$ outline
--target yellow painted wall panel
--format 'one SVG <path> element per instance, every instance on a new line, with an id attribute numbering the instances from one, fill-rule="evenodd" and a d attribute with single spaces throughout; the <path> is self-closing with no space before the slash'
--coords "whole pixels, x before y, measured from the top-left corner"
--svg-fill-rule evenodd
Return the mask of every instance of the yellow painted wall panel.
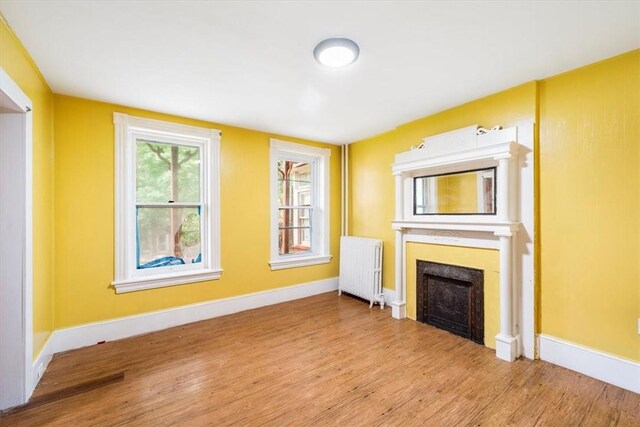
<path id="1" fill-rule="evenodd" d="M 53 242 L 53 121 L 53 95 L 32 59 L 12 31 L 0 16 L 0 65 L 11 78 L 30 99 L 33 105 L 33 149 L 33 356 L 37 356 L 54 328 L 54 290 L 53 273 L 54 265 Z"/>
<path id="2" fill-rule="evenodd" d="M 55 145 L 56 155 L 55 172 L 56 194 L 56 329 L 92 322 L 292 285 L 338 276 L 340 217 L 340 147 L 278 136 L 282 139 L 331 148 L 330 246 L 333 259 L 329 264 L 271 272 L 268 262 L 270 255 L 269 140 L 273 135 L 260 132 L 181 118 L 93 101 L 55 95 Z M 113 112 L 218 129 L 222 130 L 221 151 L 221 260 L 224 271 L 220 280 L 136 292 L 118 295 L 109 287 L 114 272 L 114 135 Z"/>
<path id="3" fill-rule="evenodd" d="M 541 237 L 541 328 L 544 333 L 634 360 L 640 361 L 640 337 L 637 330 L 640 313 L 640 49 L 627 54 L 544 80 L 540 85 L 540 191 Z"/>
<path id="4" fill-rule="evenodd" d="M 475 248 L 408 242 L 406 251 L 407 283 L 415 284 L 417 279 L 416 274 L 416 260 L 424 260 L 480 269 L 484 271 L 484 341 L 486 346 L 495 349 L 495 337 L 499 332 L 500 315 L 499 310 L 499 251 L 492 249 Z M 416 320 L 416 286 L 407 286 L 407 316 L 411 319 Z"/>

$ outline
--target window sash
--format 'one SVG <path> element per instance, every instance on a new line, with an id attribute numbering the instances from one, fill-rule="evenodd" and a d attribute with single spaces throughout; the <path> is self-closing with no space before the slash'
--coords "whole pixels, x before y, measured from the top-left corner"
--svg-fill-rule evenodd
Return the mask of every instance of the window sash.
<path id="1" fill-rule="evenodd" d="M 201 209 L 198 206 L 199 227 L 199 234 L 198 238 L 199 254 L 189 262 L 189 259 L 183 255 L 180 259 L 182 260 L 183 264 L 178 264 L 166 266 L 150 267 L 142 268 L 142 265 L 148 264 L 150 262 L 158 260 L 170 255 L 168 249 L 164 252 L 168 253 L 162 257 L 149 260 L 142 263 L 141 260 L 141 254 L 143 247 L 141 242 L 142 234 L 140 228 L 141 223 L 140 218 L 140 210 L 136 208 L 136 268 L 138 271 L 148 269 L 155 271 L 176 271 L 174 270 L 167 270 L 166 267 L 182 267 L 185 265 L 191 265 L 196 264 L 202 267 L 203 263 L 202 262 L 202 243 L 204 237 L 202 233 L 203 227 L 203 217 Z M 168 245 L 170 246 L 175 242 L 173 238 L 176 237 L 169 234 L 169 238 Z M 162 209 L 177 209 L 174 205 L 167 208 L 159 208 Z M 194 209 L 195 207 L 190 206 L 186 209 Z M 147 208 L 142 209 L 153 209 L 159 207 Z M 195 259 L 200 259 L 200 261 L 194 262 Z M 154 238 L 158 236 L 155 234 Z"/>
<path id="2" fill-rule="evenodd" d="M 299 219 L 308 220 L 310 223 L 308 226 L 301 226 L 304 227 L 311 227 L 311 223 L 313 216 L 313 209 L 309 207 L 278 207 L 278 227 L 283 228 L 290 227 L 286 225 L 281 226 L 281 215 L 282 211 L 297 212 L 297 218 Z M 304 213 L 308 213 L 308 215 L 301 215 Z"/>
<path id="3" fill-rule="evenodd" d="M 204 208 L 204 205 L 200 203 L 135 203 L 135 209 L 140 208 Z"/>
<path id="4" fill-rule="evenodd" d="M 131 133 L 132 142 L 131 147 L 131 151 L 133 167 L 132 173 L 133 187 L 133 199 L 138 204 L 143 204 L 152 205 L 157 203 L 155 202 L 138 201 L 137 196 L 137 149 L 138 141 L 154 142 L 179 147 L 189 147 L 198 149 L 200 161 L 199 172 L 199 198 L 197 202 L 171 202 L 173 205 L 193 203 L 204 204 L 205 192 L 204 178 L 206 173 L 205 169 L 208 165 L 207 159 L 204 158 L 207 152 L 204 145 L 203 141 L 197 139 L 197 141 L 187 138 L 155 134 L 151 132 L 136 131 Z"/>
<path id="5" fill-rule="evenodd" d="M 289 257 L 304 256 L 313 253 L 313 231 L 311 227 L 308 227 L 283 227 L 278 230 L 279 239 L 285 239 L 288 237 L 288 233 L 292 233 L 292 238 L 295 239 L 296 233 L 304 233 L 304 230 L 309 230 L 309 235 L 308 250 L 303 250 L 295 252 L 282 252 L 279 246 L 279 257 Z M 304 234 L 296 236 L 300 239 L 300 243 L 304 243 Z M 296 245 L 293 241 L 291 246 L 287 245 L 289 250 L 298 245 Z"/>
<path id="6" fill-rule="evenodd" d="M 315 222 L 315 212 L 318 211 L 317 206 L 317 190 L 318 186 L 317 179 L 317 159 L 313 157 L 304 155 L 292 155 L 288 153 L 281 153 L 278 157 L 274 165 L 277 178 L 276 185 L 278 185 L 277 198 L 280 200 L 282 193 L 289 190 L 285 183 L 290 182 L 301 182 L 308 183 L 301 191 L 310 191 L 310 198 L 309 205 L 278 205 L 276 214 L 278 218 L 281 210 L 300 210 L 305 209 L 309 211 L 309 226 L 280 226 L 279 219 L 277 231 L 278 235 L 278 256 L 283 257 L 287 257 L 306 256 L 318 253 L 315 243 L 318 239 L 314 234 L 317 230 L 312 226 Z M 281 239 L 285 235 L 284 230 L 302 230 L 307 228 L 310 234 L 309 243 L 309 250 L 299 253 L 282 253 L 280 245 Z M 302 163 L 309 164 L 309 172 L 308 179 L 302 180 L 280 177 L 278 169 L 278 163 L 282 161 L 287 162 Z"/>
<path id="7" fill-rule="evenodd" d="M 209 249 L 206 237 L 209 229 L 206 198 L 207 186 L 205 177 L 208 172 L 207 168 L 210 167 L 208 160 L 208 151 L 204 140 L 181 135 L 169 135 L 145 129 L 133 129 L 130 133 L 130 142 L 129 153 L 131 160 L 131 170 L 130 174 L 131 196 L 130 223 L 134 225 L 132 231 L 128 237 L 130 248 L 129 252 L 130 278 L 143 277 L 176 273 L 209 268 Z M 201 262 L 166 266 L 143 269 L 139 269 L 138 250 L 139 252 L 137 209 L 142 208 L 179 208 L 182 207 L 200 207 L 200 248 Z M 199 150 L 200 163 L 199 172 L 199 202 L 137 202 L 137 146 L 140 141 L 155 142 L 174 146 L 191 147 Z"/>

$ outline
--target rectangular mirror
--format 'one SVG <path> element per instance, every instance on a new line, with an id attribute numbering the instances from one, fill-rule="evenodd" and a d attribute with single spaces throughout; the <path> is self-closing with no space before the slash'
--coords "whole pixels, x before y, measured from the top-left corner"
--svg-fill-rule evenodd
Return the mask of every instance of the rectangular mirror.
<path id="1" fill-rule="evenodd" d="M 414 178 L 414 215 L 495 215 L 496 204 L 495 200 L 496 190 L 496 167 L 487 169 L 477 170 L 438 175 L 418 177 Z"/>

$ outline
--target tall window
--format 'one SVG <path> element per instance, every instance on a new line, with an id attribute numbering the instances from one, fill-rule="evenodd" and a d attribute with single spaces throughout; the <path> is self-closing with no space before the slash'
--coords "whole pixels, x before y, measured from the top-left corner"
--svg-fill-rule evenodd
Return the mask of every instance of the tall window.
<path id="1" fill-rule="evenodd" d="M 271 266 L 273 270 L 311 265 L 329 262 L 331 258 L 329 254 L 329 219 L 328 215 L 329 167 L 330 150 L 271 139 L 271 196 L 272 201 L 271 242 Z"/>
<path id="2" fill-rule="evenodd" d="M 219 210 L 218 183 L 219 131 L 133 117 L 115 112 L 116 139 L 116 278 L 113 283 L 118 293 L 220 278 L 219 253 Z"/>

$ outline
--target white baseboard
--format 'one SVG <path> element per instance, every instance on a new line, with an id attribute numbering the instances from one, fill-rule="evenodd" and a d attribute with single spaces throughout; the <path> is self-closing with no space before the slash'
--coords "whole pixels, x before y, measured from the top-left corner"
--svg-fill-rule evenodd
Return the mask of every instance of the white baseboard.
<path id="1" fill-rule="evenodd" d="M 396 296 L 395 290 L 390 290 L 386 288 L 383 288 L 383 294 L 385 305 L 389 305 L 392 303 L 391 302 L 395 301 L 395 294 Z"/>
<path id="2" fill-rule="evenodd" d="M 51 354 L 96 344 L 102 341 L 111 341 L 160 330 L 256 308 L 275 304 L 337 290 L 338 286 L 338 277 L 293 286 L 285 287 L 201 303 L 183 306 L 132 316 L 124 317 L 67 328 L 54 331 L 48 342 L 51 348 Z"/>
<path id="3" fill-rule="evenodd" d="M 27 385 L 28 389 L 28 396 L 31 396 L 34 390 L 52 359 L 54 353 L 53 349 L 54 345 L 53 334 L 52 332 L 47 339 L 42 349 L 32 364 L 30 384 Z"/>
<path id="4" fill-rule="evenodd" d="M 636 393 L 640 393 L 640 363 L 630 361 L 551 336 L 539 334 L 539 349 L 540 359 L 578 372 Z"/>

